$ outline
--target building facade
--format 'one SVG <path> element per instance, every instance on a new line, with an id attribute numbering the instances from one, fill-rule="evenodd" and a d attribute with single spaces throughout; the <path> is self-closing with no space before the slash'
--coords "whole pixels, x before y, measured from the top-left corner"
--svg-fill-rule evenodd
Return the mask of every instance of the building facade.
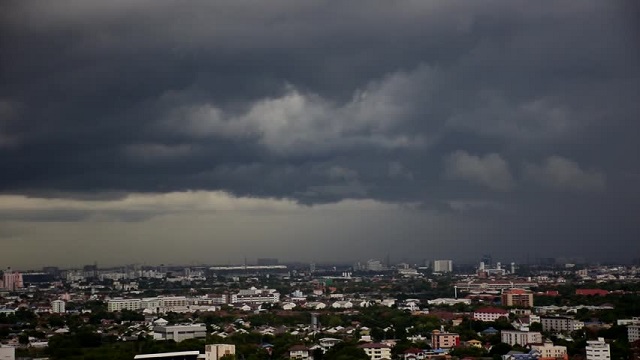
<path id="1" fill-rule="evenodd" d="M 598 338 L 597 340 L 593 340 L 587 341 L 587 345 L 585 349 L 586 351 L 586 360 L 610 360 L 611 357 L 609 344 L 605 343 L 604 338 Z"/>
<path id="2" fill-rule="evenodd" d="M 567 360 L 568 358 L 567 348 L 564 346 L 554 345 L 552 341 L 547 340 L 542 344 L 532 344 L 530 349 L 537 351 L 540 355 L 539 360 Z"/>
<path id="3" fill-rule="evenodd" d="M 235 349 L 235 345 L 231 344 L 209 344 L 205 346 L 205 360 L 220 360 L 223 356 L 228 355 L 235 355 L 236 351 Z"/>
<path id="4" fill-rule="evenodd" d="M 230 299 L 231 303 L 250 303 L 254 304 L 271 303 L 276 303 L 280 301 L 280 294 L 274 289 L 258 289 L 254 287 L 246 290 L 239 290 L 237 294 L 233 294 Z"/>
<path id="5" fill-rule="evenodd" d="M 524 289 L 512 289 L 508 289 L 503 291 L 502 296 L 502 306 L 519 307 L 523 307 L 528 308 L 534 306 L 534 298 L 532 292 Z"/>
<path id="6" fill-rule="evenodd" d="M 459 334 L 455 333 L 449 333 L 441 332 L 437 330 L 434 330 L 431 335 L 431 345 L 432 349 L 449 349 L 460 345 L 460 338 Z"/>
<path id="7" fill-rule="evenodd" d="M 502 317 L 508 318 L 509 314 L 507 310 L 496 308 L 481 308 L 474 311 L 473 315 L 473 319 L 488 322 L 492 322 L 497 320 Z"/>
<path id="8" fill-rule="evenodd" d="M 570 332 L 582 329 L 584 327 L 584 323 L 580 321 L 571 318 L 565 317 L 541 317 L 540 321 L 543 327 L 543 331 L 558 332 Z"/>
<path id="9" fill-rule="evenodd" d="M 55 313 L 61 314 L 66 312 L 66 305 L 65 301 L 61 300 L 55 300 L 51 302 L 52 312 Z"/>
<path id="10" fill-rule="evenodd" d="M 511 330 L 502 330 L 501 333 L 501 342 L 511 345 L 511 346 L 518 345 L 524 346 L 530 344 L 542 343 L 542 336 L 540 332 L 519 331 Z"/>
<path id="11" fill-rule="evenodd" d="M 434 260 L 433 263 L 433 272 L 436 273 L 443 273 L 452 272 L 453 270 L 453 264 L 452 260 Z"/>
<path id="12" fill-rule="evenodd" d="M 154 340 L 173 340 L 177 342 L 189 339 L 202 339 L 206 338 L 206 326 L 203 324 L 195 324 L 191 325 L 183 325 L 161 326 L 155 326 L 153 330 L 154 334 Z"/>
<path id="13" fill-rule="evenodd" d="M 2 281 L 4 290 L 8 290 L 13 291 L 20 288 L 24 288 L 23 278 L 21 273 L 12 271 L 11 268 L 6 268 L 8 269 L 4 271 Z"/>
<path id="14" fill-rule="evenodd" d="M 357 346 L 364 350 L 367 355 L 372 360 L 391 359 L 391 348 L 389 345 L 378 343 L 368 343 Z"/>
<path id="15" fill-rule="evenodd" d="M 628 339 L 629 343 L 640 340 L 640 325 L 630 325 L 627 327 Z"/>

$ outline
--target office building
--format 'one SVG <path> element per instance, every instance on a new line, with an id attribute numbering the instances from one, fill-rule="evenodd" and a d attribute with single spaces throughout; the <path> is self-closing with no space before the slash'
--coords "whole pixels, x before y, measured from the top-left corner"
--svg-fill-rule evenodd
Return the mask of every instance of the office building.
<path id="1" fill-rule="evenodd" d="M 540 354 L 539 360 L 557 360 L 559 359 L 564 360 L 568 360 L 568 355 L 566 346 L 554 345 L 552 341 L 547 340 L 542 344 L 532 344 L 530 348 Z"/>
<path id="2" fill-rule="evenodd" d="M 453 264 L 452 260 L 434 260 L 433 263 L 433 272 L 436 273 L 445 273 L 452 272 L 453 270 Z"/>
<path id="3" fill-rule="evenodd" d="M 239 290 L 237 294 L 232 294 L 230 299 L 231 303 L 244 303 L 249 304 L 276 303 L 280 301 L 280 294 L 274 289 L 258 289 L 254 287 L 246 290 Z"/>

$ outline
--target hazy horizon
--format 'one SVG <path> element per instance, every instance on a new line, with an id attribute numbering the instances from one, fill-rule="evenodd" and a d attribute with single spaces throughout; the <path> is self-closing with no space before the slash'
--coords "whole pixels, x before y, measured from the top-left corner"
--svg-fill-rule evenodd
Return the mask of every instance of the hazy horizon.
<path id="1" fill-rule="evenodd" d="M 67 264 L 216 263 L 261 257 L 316 262 L 391 257 L 397 259 L 479 259 L 484 252 L 508 261 L 553 257 L 627 262 L 640 257 L 640 31 L 637 1 L 593 1 L 540 3 L 500 0 L 488 2 L 443 1 L 369 2 L 278 1 L 254 3 L 232 1 L 64 1 L 3 1 L 0 11 L 0 268 L 25 268 Z"/>

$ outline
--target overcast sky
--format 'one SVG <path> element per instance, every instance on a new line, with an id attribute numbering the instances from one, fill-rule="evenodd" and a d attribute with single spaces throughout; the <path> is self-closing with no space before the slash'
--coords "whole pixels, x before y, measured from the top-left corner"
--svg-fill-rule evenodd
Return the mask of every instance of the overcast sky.
<path id="1" fill-rule="evenodd" d="M 98 262 L 99 266 L 132 263 L 161 264 L 238 263 L 264 256 L 309 262 L 365 260 L 390 256 L 392 261 L 446 258 L 476 262 L 486 252 L 498 260 L 519 262 L 545 257 L 582 257 L 592 261 L 629 260 L 640 256 L 640 18 L 635 1 L 335 1 L 246 1 L 84 0 L 26 1 L 2 1 L 0 13 L 0 267 L 73 266 Z"/>

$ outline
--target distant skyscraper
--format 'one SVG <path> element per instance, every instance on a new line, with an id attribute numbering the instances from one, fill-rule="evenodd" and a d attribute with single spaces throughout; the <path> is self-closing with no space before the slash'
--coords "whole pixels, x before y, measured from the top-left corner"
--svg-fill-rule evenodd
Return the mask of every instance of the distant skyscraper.
<path id="1" fill-rule="evenodd" d="M 482 257 L 481 261 L 485 264 L 486 267 L 492 267 L 493 265 L 492 256 L 489 254 L 484 254 Z"/>
<path id="2" fill-rule="evenodd" d="M 23 278 L 21 273 L 12 271 L 11 268 L 7 268 L 3 275 L 3 285 L 4 289 L 12 291 L 20 288 L 24 287 Z"/>
<path id="3" fill-rule="evenodd" d="M 367 270 L 372 271 L 380 271 L 384 269 L 384 267 L 381 261 L 372 259 L 368 261 L 367 262 Z"/>
<path id="4" fill-rule="evenodd" d="M 453 269 L 452 260 L 434 260 L 433 265 L 433 272 L 436 273 L 441 273 L 452 272 Z"/>

